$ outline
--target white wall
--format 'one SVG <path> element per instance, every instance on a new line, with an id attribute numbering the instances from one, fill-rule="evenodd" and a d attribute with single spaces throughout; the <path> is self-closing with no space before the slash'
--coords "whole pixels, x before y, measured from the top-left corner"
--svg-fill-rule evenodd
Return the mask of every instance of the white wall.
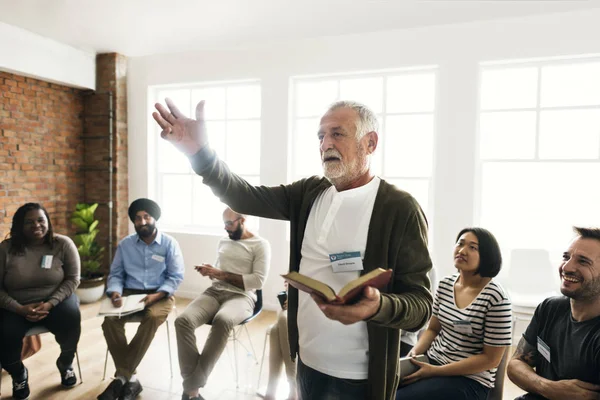
<path id="1" fill-rule="evenodd" d="M 463 227 L 474 223 L 475 164 L 478 78 L 478 63 L 486 61 L 600 53 L 600 9 L 587 11 L 517 19 L 338 37 L 322 38 L 270 46 L 132 58 L 129 64 L 129 149 L 138 149 L 129 155 L 130 199 L 148 195 L 148 166 L 150 162 L 145 151 L 149 142 L 148 125 L 152 123 L 147 95 L 147 86 L 175 83 L 259 78 L 262 82 L 263 112 L 261 183 L 270 184 L 286 182 L 288 115 L 287 103 L 290 76 L 431 65 L 439 65 L 433 211 L 428 217 L 433 230 L 432 256 L 440 278 L 452 272 L 450 253 L 457 232 Z M 275 293 L 281 289 L 283 281 L 276 275 L 287 268 L 288 251 L 284 223 L 261 220 L 261 235 L 270 240 L 273 250 L 272 270 L 265 289 L 265 305 L 276 307 Z M 192 262 L 215 258 L 216 239 L 209 236 L 174 234 L 181 242 L 188 267 L 186 279 L 181 289 L 185 294 L 202 291 L 203 283 L 192 273 Z"/>
<path id="2" fill-rule="evenodd" d="M 72 87 L 87 89 L 95 89 L 95 54 L 85 52 L 61 43 L 13 26 L 0 22 L 0 70 Z"/>

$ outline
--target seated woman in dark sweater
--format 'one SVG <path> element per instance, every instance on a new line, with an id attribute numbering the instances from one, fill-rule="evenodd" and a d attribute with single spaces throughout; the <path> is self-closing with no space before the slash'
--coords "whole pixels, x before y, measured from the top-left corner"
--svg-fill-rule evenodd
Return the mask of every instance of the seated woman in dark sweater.
<path id="1" fill-rule="evenodd" d="M 21 359 L 22 342 L 26 332 L 35 325 L 43 325 L 54 334 L 61 348 L 61 353 L 56 363 L 60 373 L 62 386 L 73 387 L 77 381 L 72 365 L 81 331 L 80 320 L 79 301 L 74 292 L 79 284 L 80 274 L 80 261 L 76 246 L 70 238 L 54 233 L 48 214 L 39 203 L 27 203 L 19 208 L 13 217 L 9 238 L 0 244 L 0 363 L 5 370 L 11 374 L 13 382 L 13 399 L 27 399 L 29 395 L 28 372 Z"/>

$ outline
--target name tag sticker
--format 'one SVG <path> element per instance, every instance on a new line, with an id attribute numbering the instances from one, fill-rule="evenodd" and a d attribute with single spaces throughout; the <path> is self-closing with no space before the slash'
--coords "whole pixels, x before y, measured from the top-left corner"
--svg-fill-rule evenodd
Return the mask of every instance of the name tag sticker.
<path id="1" fill-rule="evenodd" d="M 453 323 L 454 329 L 458 332 L 466 334 L 472 334 L 472 326 L 470 321 L 459 320 L 451 322 Z"/>
<path id="2" fill-rule="evenodd" d="M 40 265 L 42 269 L 51 269 L 52 265 L 53 256 L 51 255 L 44 255 L 42 258 L 41 265 Z"/>
<path id="3" fill-rule="evenodd" d="M 152 259 L 159 262 L 163 262 L 165 261 L 165 257 L 155 254 L 152 257 Z"/>
<path id="4" fill-rule="evenodd" d="M 538 351 L 546 360 L 549 364 L 551 361 L 551 355 L 550 348 L 538 335 L 537 340 L 537 349 Z"/>
<path id="5" fill-rule="evenodd" d="M 337 273 L 342 272 L 359 271 L 363 270 L 363 265 L 359 250 L 355 252 L 347 252 L 331 254 L 329 256 L 330 260 L 332 264 L 333 271 Z"/>

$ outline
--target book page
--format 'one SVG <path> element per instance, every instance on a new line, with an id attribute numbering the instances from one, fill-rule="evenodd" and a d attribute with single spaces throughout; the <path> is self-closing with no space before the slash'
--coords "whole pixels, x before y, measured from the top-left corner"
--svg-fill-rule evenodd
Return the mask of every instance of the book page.
<path id="1" fill-rule="evenodd" d="M 138 295 L 134 295 L 126 296 L 122 297 L 122 307 L 114 307 L 113 303 L 111 298 L 105 297 L 102 301 L 98 315 L 105 316 L 116 316 L 127 315 L 144 309 L 144 303 L 139 302 L 147 295 L 143 294 Z"/>
<path id="2" fill-rule="evenodd" d="M 352 281 L 347 284 L 340 290 L 338 294 L 340 298 L 345 298 L 353 289 L 358 288 L 366 284 L 369 286 L 377 287 L 378 288 L 385 285 L 389 280 L 391 276 L 391 270 L 386 270 L 378 268 Z"/>

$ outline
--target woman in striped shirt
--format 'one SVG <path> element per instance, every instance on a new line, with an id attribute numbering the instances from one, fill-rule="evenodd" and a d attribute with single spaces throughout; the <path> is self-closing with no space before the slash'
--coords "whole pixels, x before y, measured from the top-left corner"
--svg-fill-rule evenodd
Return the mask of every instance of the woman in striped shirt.
<path id="1" fill-rule="evenodd" d="M 397 394 L 396 400 L 409 399 L 442 400 L 485 400 L 490 389 L 494 386 L 496 370 L 507 347 L 511 346 L 512 330 L 512 320 L 511 303 L 503 288 L 492 279 L 500 272 L 502 260 L 500 249 L 496 240 L 490 232 L 481 228 L 465 228 L 458 234 L 454 252 L 454 264 L 458 273 L 441 280 L 434 300 L 433 315 L 426 330 L 409 355 L 427 354 L 429 364 L 410 360 L 421 368 L 403 380 Z"/>

